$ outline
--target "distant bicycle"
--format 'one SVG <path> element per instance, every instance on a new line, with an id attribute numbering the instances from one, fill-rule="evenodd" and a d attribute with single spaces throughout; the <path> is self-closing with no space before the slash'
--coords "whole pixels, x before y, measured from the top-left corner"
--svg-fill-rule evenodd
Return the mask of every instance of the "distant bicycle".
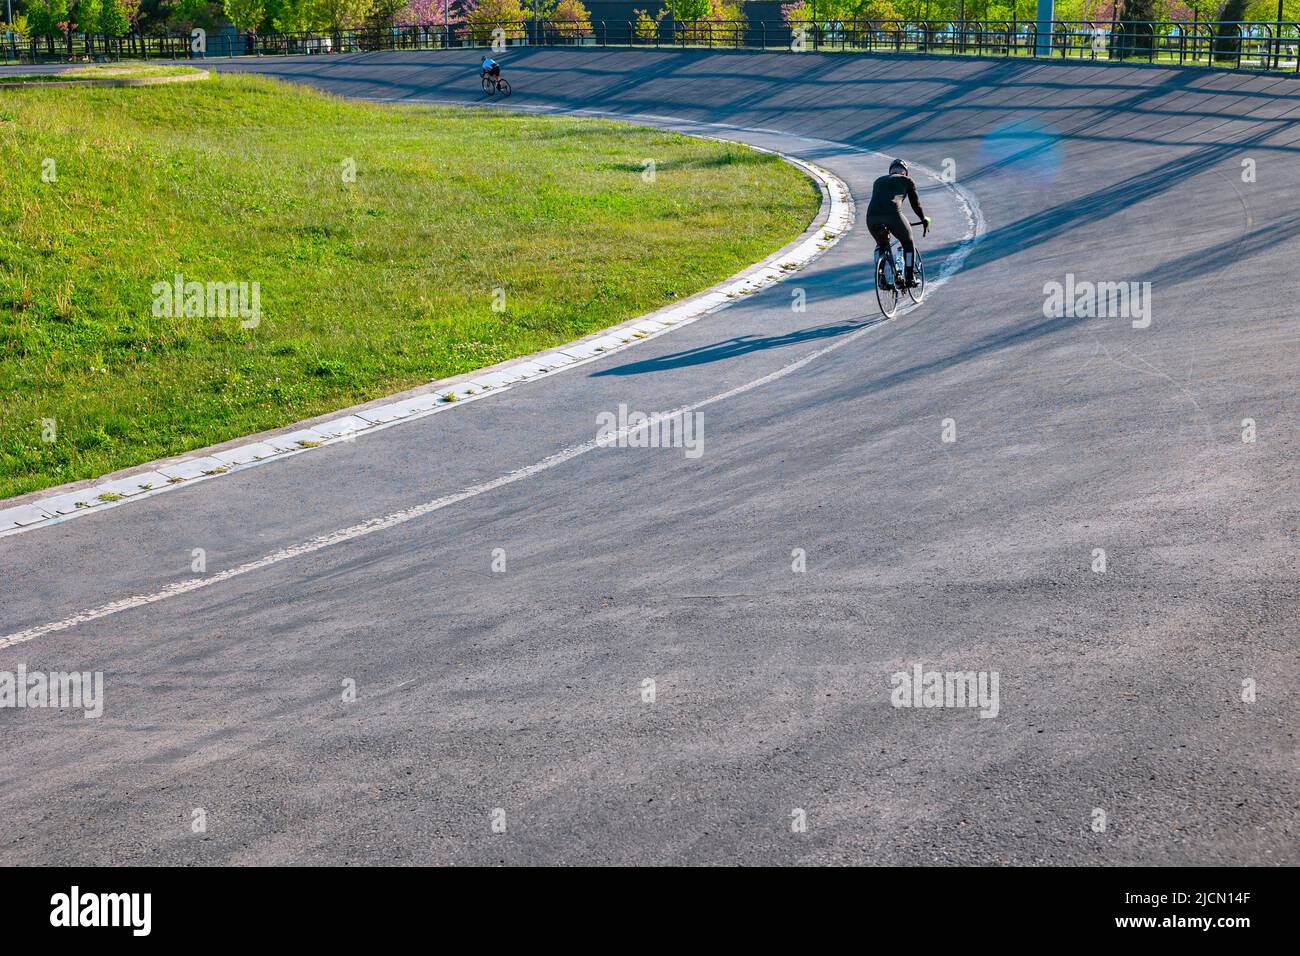
<path id="1" fill-rule="evenodd" d="M 495 77 L 486 70 L 481 73 L 481 80 L 483 91 L 490 95 L 494 95 L 499 92 L 503 96 L 508 98 L 511 94 L 511 87 L 507 80 L 499 77 Z"/>
<path id="2" fill-rule="evenodd" d="M 904 281 L 904 266 L 901 246 L 896 239 L 891 239 L 889 259 L 882 257 L 878 248 L 875 252 L 875 274 L 876 294 L 882 314 L 887 318 L 892 318 L 896 313 L 904 293 L 915 303 L 920 303 L 924 297 L 925 280 L 922 257 L 918 247 L 914 254 L 914 284 L 909 288 Z M 923 221 L 910 223 L 923 226 L 923 235 L 928 234 L 928 225 Z"/>

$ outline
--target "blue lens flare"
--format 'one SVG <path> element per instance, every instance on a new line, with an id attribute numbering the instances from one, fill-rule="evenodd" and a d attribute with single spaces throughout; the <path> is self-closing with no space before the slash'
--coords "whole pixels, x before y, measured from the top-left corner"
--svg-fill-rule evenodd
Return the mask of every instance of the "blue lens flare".
<path id="1" fill-rule="evenodd" d="M 1009 171 L 1017 173 L 1036 183 L 1053 183 L 1058 177 L 1063 163 L 1063 149 L 1062 136 L 1053 125 L 1034 119 L 1021 119 L 1000 124 L 984 138 L 980 145 L 980 159 L 984 172 Z"/>

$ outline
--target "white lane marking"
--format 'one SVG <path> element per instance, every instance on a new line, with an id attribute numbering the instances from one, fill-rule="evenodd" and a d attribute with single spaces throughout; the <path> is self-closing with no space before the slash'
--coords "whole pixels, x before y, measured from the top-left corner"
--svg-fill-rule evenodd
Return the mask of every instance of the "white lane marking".
<path id="1" fill-rule="evenodd" d="M 396 526 L 543 472 L 633 433 L 656 425 L 663 420 L 690 413 L 706 406 L 741 394 L 786 376 L 855 339 L 883 323 L 875 322 L 768 375 L 675 410 L 654 415 L 646 422 L 624 427 L 613 437 L 603 441 L 593 440 L 568 448 L 531 465 L 449 495 L 343 529 L 273 553 L 257 560 L 208 576 L 177 582 L 150 594 L 131 597 L 100 606 L 57 622 L 41 625 L 0 638 L 0 649 L 8 647 L 126 610 L 185 594 L 294 558 Z"/>
<path id="2" fill-rule="evenodd" d="M 213 575 L 176 582 L 150 594 L 139 595 L 111 602 L 58 621 L 41 625 L 0 637 L 0 650 L 124 611 L 187 594 L 276 564 L 399 525 L 541 473 L 660 422 L 741 395 L 789 375 L 888 323 L 884 319 L 873 321 L 838 340 L 757 379 L 671 411 L 656 414 L 635 426 L 627 426 L 603 442 L 595 439 L 571 447 L 518 470 L 425 503 L 329 533 Z M 947 182 L 966 213 L 968 228 L 957 249 L 946 259 L 938 277 L 930 285 L 932 290 L 941 286 L 960 269 L 971 248 L 984 232 L 984 221 L 977 205 L 967 191 Z M 910 303 L 900 309 L 898 316 L 910 313 L 916 306 Z M 854 152 L 865 152 L 854 147 L 846 147 Z M 923 171 L 939 180 L 930 170 Z"/>

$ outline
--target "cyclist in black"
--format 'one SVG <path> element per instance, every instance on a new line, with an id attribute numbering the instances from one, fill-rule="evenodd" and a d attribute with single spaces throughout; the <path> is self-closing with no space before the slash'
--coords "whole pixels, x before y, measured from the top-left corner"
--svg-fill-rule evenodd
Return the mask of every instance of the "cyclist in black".
<path id="1" fill-rule="evenodd" d="M 902 211 L 902 202 L 905 197 L 917 215 L 928 227 L 932 221 L 923 213 L 913 180 L 909 176 L 907 164 L 899 158 L 890 163 L 889 174 L 875 180 L 871 199 L 867 211 L 867 228 L 877 242 L 881 255 L 888 258 L 891 232 L 899 241 L 904 253 L 905 282 L 908 287 L 914 287 L 914 259 L 915 247 L 910 226 Z"/>

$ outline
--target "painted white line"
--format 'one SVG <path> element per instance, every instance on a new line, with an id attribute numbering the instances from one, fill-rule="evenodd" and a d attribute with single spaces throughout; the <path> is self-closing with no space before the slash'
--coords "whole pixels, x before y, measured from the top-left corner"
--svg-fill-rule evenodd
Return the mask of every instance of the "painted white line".
<path id="1" fill-rule="evenodd" d="M 63 619 L 0 637 L 0 650 L 124 611 L 181 596 L 292 559 L 397 526 L 555 468 L 597 448 L 615 444 L 628 435 L 655 426 L 661 422 L 743 394 L 783 378 L 889 323 L 881 318 L 766 375 L 669 412 L 658 413 L 636 426 L 625 426 L 617 434 L 600 440 L 594 439 L 566 449 L 523 468 L 445 496 L 285 548 L 251 562 L 207 576 L 176 582 L 151 593 L 121 599 Z M 959 270 L 971 248 L 985 229 L 977 206 L 967 206 L 964 191 L 957 191 L 958 200 L 966 209 L 969 230 L 946 261 L 930 289 L 937 289 Z M 909 304 L 897 314 L 905 314 L 917 306 Z"/>
<path id="2" fill-rule="evenodd" d="M 504 391 L 518 383 L 562 371 L 628 347 L 727 307 L 735 300 L 727 294 L 754 290 L 785 279 L 790 272 L 763 266 L 778 259 L 803 267 L 818 258 L 853 227 L 853 201 L 847 185 L 833 174 L 813 164 L 767 148 L 745 144 L 756 151 L 772 154 L 805 171 L 824 191 L 818 218 L 825 212 L 827 220 L 791 251 L 774 253 L 743 271 L 753 273 L 739 280 L 734 276 L 674 307 L 670 305 L 648 315 L 632 319 L 585 340 L 559 347 L 554 352 L 520 357 L 503 368 L 435 392 L 350 414 L 346 413 L 317 425 L 195 460 L 185 459 L 154 471 L 88 487 L 76 493 L 55 492 L 55 496 L 0 510 L 0 538 L 55 525 L 91 513 L 97 513 L 162 493 L 309 451 L 315 448 L 379 431 L 404 419 L 411 420 L 461 406 L 469 400 Z M 75 493 L 79 507 L 58 509 L 46 503 L 62 500 Z M 633 334 L 631 324 L 656 322 L 657 328 L 640 336 Z M 696 132 L 695 138 L 716 139 Z M 720 128 L 735 129 L 725 124 L 715 124 Z M 699 129 L 709 124 L 692 123 Z"/>

